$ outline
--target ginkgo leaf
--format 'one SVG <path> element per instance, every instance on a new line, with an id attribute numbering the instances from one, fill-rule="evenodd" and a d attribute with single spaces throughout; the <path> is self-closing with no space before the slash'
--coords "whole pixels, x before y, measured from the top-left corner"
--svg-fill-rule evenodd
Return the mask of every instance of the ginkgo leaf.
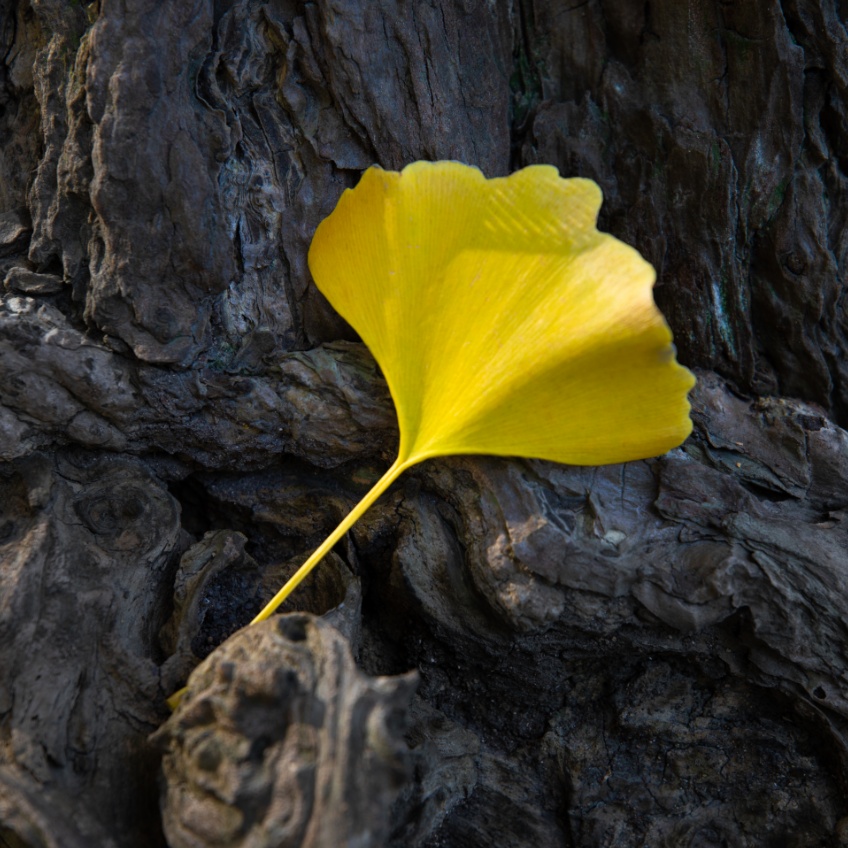
<path id="1" fill-rule="evenodd" d="M 431 457 L 456 454 L 485 454 L 528 457 L 585 465 L 617 463 L 661 454 L 680 444 L 691 431 L 687 394 L 694 384 L 693 374 L 676 362 L 671 333 L 652 296 L 655 271 L 635 250 L 595 228 L 602 192 L 591 180 L 561 178 L 552 166 L 532 166 L 504 178 L 487 180 L 478 169 L 453 162 L 416 162 L 399 173 L 370 168 L 355 188 L 344 192 L 334 212 L 318 227 L 308 256 L 316 284 L 338 312 L 356 329 L 382 369 L 395 404 L 400 428 L 399 456 L 391 468 L 254 620 L 266 619 L 363 513 L 405 468 Z"/>

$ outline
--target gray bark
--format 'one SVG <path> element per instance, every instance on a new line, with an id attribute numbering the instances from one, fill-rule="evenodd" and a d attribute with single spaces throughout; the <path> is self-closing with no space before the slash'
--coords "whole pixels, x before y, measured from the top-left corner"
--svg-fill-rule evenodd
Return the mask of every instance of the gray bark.
<path id="1" fill-rule="evenodd" d="M 0 3 L 0 755 L 0 844 L 15 846 L 553 846 L 848 846 L 848 524 L 848 374 L 845 313 L 848 33 L 838 0 L 559 2 L 552 0 L 391 2 L 8 0 Z M 239 630 L 392 461 L 398 438 L 390 398 L 372 357 L 311 283 L 305 260 L 313 230 L 366 166 L 453 157 L 497 176 L 538 161 L 596 180 L 606 193 L 601 226 L 638 248 L 658 269 L 657 299 L 674 330 L 681 360 L 698 371 L 692 438 L 665 457 L 595 470 L 480 457 L 430 461 L 411 472 L 377 504 L 271 623 Z M 188 695 L 170 718 L 164 699 L 188 680 Z"/>

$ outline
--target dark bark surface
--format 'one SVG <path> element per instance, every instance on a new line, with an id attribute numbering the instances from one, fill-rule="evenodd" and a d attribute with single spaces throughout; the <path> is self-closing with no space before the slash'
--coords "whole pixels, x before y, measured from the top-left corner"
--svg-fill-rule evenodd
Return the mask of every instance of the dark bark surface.
<path id="1" fill-rule="evenodd" d="M 848 392 L 845 309 L 848 35 L 838 0 L 609 2 L 435 0 L 431 2 L 0 0 L 0 744 L 0 844 L 15 846 L 507 846 L 848 846 Z M 482 458 L 430 461 L 411 472 L 370 511 L 272 623 L 238 631 L 391 462 L 398 441 L 390 398 L 371 356 L 311 284 L 305 259 L 313 230 L 365 167 L 443 158 L 463 160 L 492 177 L 538 161 L 599 182 L 606 196 L 601 226 L 639 248 L 658 270 L 657 299 L 673 328 L 682 361 L 698 370 L 692 438 L 664 458 L 594 469 Z M 164 698 L 189 680 L 187 697 L 170 718 Z"/>

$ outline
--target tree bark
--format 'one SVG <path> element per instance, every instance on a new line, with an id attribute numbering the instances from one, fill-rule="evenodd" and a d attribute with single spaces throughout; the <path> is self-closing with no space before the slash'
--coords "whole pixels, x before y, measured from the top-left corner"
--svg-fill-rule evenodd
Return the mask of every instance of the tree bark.
<path id="1" fill-rule="evenodd" d="M 838 0 L 574 2 L 551 0 L 274 0 L 6 0 L 0 3 L 0 827 L 0 844 L 19 846 L 506 846 L 848 845 L 848 369 L 843 283 L 848 245 L 848 31 Z M 588 470 L 530 461 L 460 457 L 424 463 L 388 491 L 273 621 L 239 630 L 392 462 L 398 438 L 390 396 L 372 357 L 311 283 L 305 259 L 314 229 L 368 165 L 397 169 L 417 159 L 459 159 L 494 177 L 537 162 L 598 181 L 606 196 L 600 226 L 638 248 L 657 268 L 656 298 L 673 329 L 681 361 L 697 371 L 692 436 L 681 448 L 654 459 Z M 188 681 L 188 694 L 171 718 L 164 699 Z"/>

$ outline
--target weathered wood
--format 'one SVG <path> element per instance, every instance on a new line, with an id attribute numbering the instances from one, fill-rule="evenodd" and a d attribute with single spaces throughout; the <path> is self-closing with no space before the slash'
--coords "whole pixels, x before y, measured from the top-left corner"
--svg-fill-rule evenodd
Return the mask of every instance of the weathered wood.
<path id="1" fill-rule="evenodd" d="M 843 274 L 846 258 L 846 23 L 836 0 L 764 0 L 758 3 L 483 0 L 211 2 L 7 0 L 0 4 L 0 841 L 16 846 L 164 846 L 156 805 L 160 751 L 164 746 L 163 809 L 172 846 L 278 844 L 287 807 L 300 797 L 286 844 L 427 846 L 848 845 L 848 633 L 848 452 Z M 366 516 L 290 605 L 324 617 L 287 617 L 213 647 L 245 622 L 394 458 L 397 435 L 388 391 L 367 351 L 311 284 L 305 258 L 314 228 L 367 165 L 397 168 L 417 158 L 458 158 L 496 176 L 538 161 L 599 181 L 606 198 L 600 224 L 640 249 L 658 268 L 657 294 L 687 365 L 699 369 L 693 438 L 666 457 L 596 470 L 482 458 L 430 461 L 409 474 Z M 167 715 L 163 700 L 197 667 L 185 706 L 150 740 Z M 203 781 L 219 794 L 204 820 Z M 306 726 L 311 745 L 287 747 Z M 200 757 L 199 738 L 222 758 Z"/>
<path id="2" fill-rule="evenodd" d="M 157 844 L 155 775 L 156 761 L 145 738 L 165 717 L 159 684 L 157 635 L 169 602 L 174 557 L 180 542 L 179 505 L 142 463 L 114 456 L 73 451 L 50 457 L 39 453 L 0 467 L 0 561 L 2 565 L 2 601 L 0 605 L 0 667 L 4 679 L 0 697 L 3 769 L 22 796 L 31 798 L 20 818 L 49 831 L 49 821 L 67 816 L 69 832 L 91 819 L 119 845 Z M 41 844 L 4 821 L 27 846 Z M 49 837 L 61 844 L 61 829 Z M 5 796 L 6 807 L 16 805 Z M 41 812 L 29 816 L 28 807 Z M 58 808 L 50 799 L 62 799 Z"/>
<path id="3" fill-rule="evenodd" d="M 414 673 L 392 678 L 368 677 L 357 669 L 345 638 L 325 622 L 303 614 L 277 617 L 239 632 L 213 653 L 193 674 L 188 692 L 172 717 L 156 733 L 154 740 L 164 748 L 163 769 L 166 787 L 163 803 L 165 832 L 173 848 L 252 845 L 273 848 L 387 844 L 390 810 L 400 787 L 409 780 L 409 752 L 402 735 L 405 714 L 417 680 Z"/>
<path id="4" fill-rule="evenodd" d="M 602 220 L 616 236 L 636 245 L 658 270 L 657 300 L 669 320 L 684 360 L 731 377 L 740 389 L 753 394 L 787 394 L 812 400 L 830 409 L 845 424 L 846 332 L 841 293 L 847 241 L 844 157 L 848 63 L 846 21 L 838 3 L 770 0 L 747 4 L 693 0 L 628 4 L 595 0 L 566 11 L 556 2 L 534 2 L 525 16 L 525 61 L 530 70 L 523 95 L 531 107 L 521 139 L 520 163 L 555 162 L 566 172 L 595 178 L 606 192 Z"/>

